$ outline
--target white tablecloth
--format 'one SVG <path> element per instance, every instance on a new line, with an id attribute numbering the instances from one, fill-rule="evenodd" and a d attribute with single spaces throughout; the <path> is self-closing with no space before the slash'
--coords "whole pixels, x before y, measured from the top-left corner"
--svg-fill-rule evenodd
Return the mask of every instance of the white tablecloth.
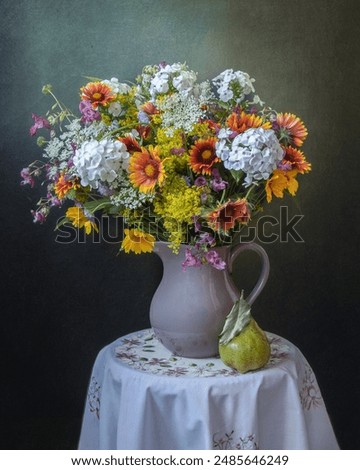
<path id="1" fill-rule="evenodd" d="M 262 370 L 241 374 L 226 366 L 219 358 L 191 359 L 173 356 L 154 337 L 152 330 L 143 330 L 123 337 L 101 350 L 95 362 L 89 386 L 78 449 L 123 449 L 127 450 L 190 449 L 277 449 L 338 449 L 338 445 L 313 371 L 298 348 L 286 340 L 276 335 L 268 333 L 272 352 L 268 365 Z"/>

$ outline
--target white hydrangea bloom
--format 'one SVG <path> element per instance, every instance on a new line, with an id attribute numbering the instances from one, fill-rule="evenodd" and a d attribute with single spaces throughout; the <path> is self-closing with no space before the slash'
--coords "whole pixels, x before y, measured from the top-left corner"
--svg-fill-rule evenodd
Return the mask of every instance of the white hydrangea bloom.
<path id="1" fill-rule="evenodd" d="M 76 150 L 73 162 L 78 175 L 81 179 L 81 184 L 85 186 L 89 185 L 93 188 L 97 189 L 100 181 L 110 183 L 114 181 L 118 175 L 119 171 L 127 168 L 129 160 L 129 154 L 124 144 L 119 141 L 112 141 L 109 139 L 103 139 L 100 141 L 93 140 L 85 142 Z"/>
<path id="2" fill-rule="evenodd" d="M 212 81 L 216 88 L 219 96 L 220 100 L 227 102 L 234 98 L 238 103 L 244 100 L 245 96 L 251 93 L 255 92 L 253 84 L 255 80 L 251 78 L 247 73 L 240 71 L 233 71 L 233 69 L 227 69 L 217 76 Z M 236 90 L 240 87 L 239 93 L 234 94 L 234 90 Z"/>
<path id="3" fill-rule="evenodd" d="M 225 131 L 221 136 L 216 145 L 217 155 L 223 160 L 225 168 L 232 170 L 242 170 L 245 174 L 245 187 L 251 185 L 254 181 L 267 180 L 273 171 L 277 168 L 277 164 L 283 159 L 284 152 L 273 130 L 266 130 L 262 128 L 251 128 L 242 133 L 238 134 L 231 143 L 227 138 L 229 134 Z"/>
<path id="4" fill-rule="evenodd" d="M 149 91 L 153 98 L 160 93 L 168 93 L 171 84 L 177 91 L 187 94 L 191 92 L 196 81 L 197 77 L 195 72 L 188 69 L 185 64 L 176 63 L 162 67 L 161 67 L 154 75 L 150 82 Z"/>
<path id="5" fill-rule="evenodd" d="M 114 77 L 109 80 L 103 80 L 102 83 L 105 84 L 110 87 L 115 94 L 126 94 L 130 91 L 131 87 L 128 85 L 124 83 L 120 83 L 118 79 Z"/>

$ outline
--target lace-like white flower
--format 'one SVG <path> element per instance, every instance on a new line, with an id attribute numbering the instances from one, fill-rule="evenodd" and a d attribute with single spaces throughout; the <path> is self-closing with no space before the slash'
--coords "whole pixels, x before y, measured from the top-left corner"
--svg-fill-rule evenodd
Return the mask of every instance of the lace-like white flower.
<path id="1" fill-rule="evenodd" d="M 81 184 L 85 186 L 89 185 L 93 188 L 98 188 L 99 182 L 105 182 L 110 183 L 114 181 L 118 175 L 119 170 L 126 169 L 128 165 L 129 154 L 126 150 L 126 146 L 121 142 L 104 139 L 99 142 L 95 140 L 84 142 L 79 149 L 76 150 L 73 162 L 76 168 L 78 176 L 81 178 Z"/>
<path id="2" fill-rule="evenodd" d="M 156 195 L 149 193 L 144 193 L 140 192 L 135 188 L 127 181 L 123 181 L 122 186 L 118 193 L 110 196 L 111 202 L 116 206 L 120 208 L 126 207 L 126 208 L 134 210 L 141 207 L 148 202 L 152 202 Z"/>
<path id="3" fill-rule="evenodd" d="M 171 136 L 173 129 L 181 129 L 186 132 L 190 132 L 195 124 L 204 116 L 204 112 L 201 108 L 200 104 L 193 95 L 188 96 L 183 94 L 174 94 L 169 96 L 158 104 L 158 108 L 163 111 L 162 120 L 162 125 L 166 130 L 167 134 Z"/>
<path id="4" fill-rule="evenodd" d="M 219 75 L 212 80 L 217 90 L 220 100 L 227 102 L 234 98 L 238 103 L 244 100 L 245 96 L 251 93 L 255 92 L 253 84 L 255 80 L 251 78 L 247 73 L 240 71 L 233 71 L 233 69 L 227 69 Z"/>
<path id="5" fill-rule="evenodd" d="M 250 186 L 254 181 L 266 180 L 277 167 L 278 162 L 282 161 L 284 152 L 273 130 L 266 130 L 262 128 L 251 128 L 240 134 L 235 137 L 232 142 L 227 138 L 230 133 L 225 131 L 220 135 L 220 139 L 216 145 L 217 154 L 224 162 L 225 169 L 234 170 L 241 170 L 246 174 L 245 181 L 245 187 Z"/>

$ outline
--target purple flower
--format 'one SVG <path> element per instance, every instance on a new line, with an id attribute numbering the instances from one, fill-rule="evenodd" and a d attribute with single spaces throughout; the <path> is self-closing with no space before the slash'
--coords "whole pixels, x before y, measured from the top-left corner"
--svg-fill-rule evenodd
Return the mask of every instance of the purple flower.
<path id="1" fill-rule="evenodd" d="M 32 116 L 32 117 L 34 120 L 34 125 L 30 127 L 30 128 L 29 132 L 31 136 L 34 136 L 36 133 L 38 129 L 44 128 L 51 129 L 51 126 L 48 120 L 44 118 L 33 113 Z"/>
<path id="2" fill-rule="evenodd" d="M 62 202 L 56 197 L 52 197 L 50 201 L 50 205 L 53 206 L 61 206 L 62 204 Z"/>
<path id="3" fill-rule="evenodd" d="M 195 232 L 199 232 L 201 229 L 201 223 L 199 221 L 199 217 L 197 216 L 193 216 L 193 220 Z"/>
<path id="4" fill-rule="evenodd" d="M 189 267 L 197 267 L 201 266 L 201 262 L 191 251 L 191 249 L 187 248 L 186 250 L 185 259 L 183 263 L 182 264 L 183 271 L 186 271 L 186 268 Z"/>
<path id="5" fill-rule="evenodd" d="M 222 179 L 222 178 L 218 169 L 217 168 L 213 168 L 212 171 L 212 175 L 214 178 L 215 179 L 211 180 L 211 186 L 214 191 L 218 192 L 224 190 L 228 184 L 228 182 Z"/>
<path id="6" fill-rule="evenodd" d="M 138 121 L 143 124 L 149 124 L 150 122 L 150 120 L 147 113 L 144 111 L 139 111 L 138 114 Z"/>
<path id="7" fill-rule="evenodd" d="M 88 101 L 81 101 L 79 105 L 79 109 L 82 115 L 81 122 L 86 123 L 90 123 L 94 121 L 98 121 L 101 120 L 101 116 L 99 112 L 98 111 L 93 109 L 91 103 Z"/>
<path id="8" fill-rule="evenodd" d="M 28 168 L 23 168 L 20 173 L 20 174 L 23 179 L 20 184 L 23 185 L 30 184 L 31 188 L 33 188 L 35 183 L 35 181 L 30 172 L 30 168 L 26 167 Z"/>
<path id="9" fill-rule="evenodd" d="M 248 112 L 250 113 L 248 114 L 256 114 L 257 112 L 257 107 L 253 105 L 252 107 L 251 105 L 251 107 Z"/>
<path id="10" fill-rule="evenodd" d="M 220 256 L 215 250 L 209 250 L 205 255 L 205 257 L 208 263 L 216 269 L 220 270 L 224 270 L 226 268 L 226 264 L 222 258 Z"/>
<path id="11" fill-rule="evenodd" d="M 275 121 L 273 121 L 271 125 L 272 129 L 276 132 L 277 131 L 279 131 L 280 127 L 278 123 Z"/>
<path id="12" fill-rule="evenodd" d="M 185 151 L 185 149 L 181 147 L 179 148 L 172 148 L 170 151 L 171 154 L 181 156 Z"/>
<path id="13" fill-rule="evenodd" d="M 205 204 L 208 198 L 208 194 L 207 196 L 206 192 L 202 192 L 204 193 L 201 193 L 200 197 L 202 205 L 203 204 Z"/>
<path id="14" fill-rule="evenodd" d="M 213 245 L 215 241 L 214 237 L 208 232 L 204 232 L 200 234 L 199 243 L 201 244 L 205 244 L 210 246 L 214 246 Z"/>
<path id="15" fill-rule="evenodd" d="M 33 217 L 33 222 L 36 223 L 41 223 L 45 222 L 46 218 L 45 214 L 44 213 L 40 211 L 36 211 L 32 210 L 31 213 Z"/>
<path id="16" fill-rule="evenodd" d="M 291 170 L 292 166 L 291 163 L 287 163 L 279 162 L 277 165 L 277 169 L 278 169 L 282 170 L 287 171 Z"/>
<path id="17" fill-rule="evenodd" d="M 99 183 L 98 189 L 97 189 L 100 195 L 104 196 L 108 196 L 113 195 L 115 191 L 107 186 L 101 183 Z"/>
<path id="18" fill-rule="evenodd" d="M 206 185 L 207 183 L 206 178 L 204 176 L 200 176 L 196 178 L 194 182 L 195 186 L 200 187 L 202 187 Z"/>

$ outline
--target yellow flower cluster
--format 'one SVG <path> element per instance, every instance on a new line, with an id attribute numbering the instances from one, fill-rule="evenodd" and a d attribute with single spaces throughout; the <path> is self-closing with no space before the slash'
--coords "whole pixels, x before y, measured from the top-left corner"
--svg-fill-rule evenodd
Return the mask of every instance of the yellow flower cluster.
<path id="1" fill-rule="evenodd" d="M 201 209 L 200 189 L 196 187 L 188 187 L 184 178 L 179 175 L 174 174 L 168 176 L 160 196 L 154 200 L 154 210 L 155 214 L 161 217 L 163 224 L 169 235 L 170 246 L 176 254 L 178 251 L 180 243 L 185 241 L 186 231 L 187 225 L 193 224 L 193 215 L 200 215 Z"/>
<path id="2" fill-rule="evenodd" d="M 183 139 L 182 134 L 180 130 L 175 130 L 172 136 L 167 135 L 165 129 L 161 128 L 157 130 L 156 139 L 158 146 L 159 146 L 161 158 L 165 158 L 172 155 L 172 149 L 179 149 L 183 147 Z"/>

